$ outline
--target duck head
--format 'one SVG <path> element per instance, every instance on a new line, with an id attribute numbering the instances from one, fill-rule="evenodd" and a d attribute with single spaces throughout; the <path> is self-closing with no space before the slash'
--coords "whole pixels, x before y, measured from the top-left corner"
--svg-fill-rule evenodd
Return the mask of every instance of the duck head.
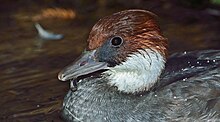
<path id="1" fill-rule="evenodd" d="M 103 18 L 98 21 L 93 27 L 90 33 L 88 40 L 88 46 L 86 50 L 81 57 L 72 64 L 59 73 L 58 78 L 62 81 L 67 81 L 73 79 L 99 71 L 102 71 L 102 76 L 108 79 L 108 84 L 111 86 L 116 86 L 119 91 L 126 93 L 133 93 L 147 91 L 157 82 L 161 73 L 164 68 L 166 60 L 167 52 L 167 40 L 162 34 L 156 20 L 156 15 L 148 11 L 142 10 L 125 10 Z"/>

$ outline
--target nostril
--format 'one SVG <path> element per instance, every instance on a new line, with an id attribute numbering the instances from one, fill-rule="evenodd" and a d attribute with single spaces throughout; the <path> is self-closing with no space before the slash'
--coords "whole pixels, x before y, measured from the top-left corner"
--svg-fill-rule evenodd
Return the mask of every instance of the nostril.
<path id="1" fill-rule="evenodd" d="M 87 61 L 82 61 L 79 65 L 79 66 L 83 66 L 88 63 L 87 62 Z"/>

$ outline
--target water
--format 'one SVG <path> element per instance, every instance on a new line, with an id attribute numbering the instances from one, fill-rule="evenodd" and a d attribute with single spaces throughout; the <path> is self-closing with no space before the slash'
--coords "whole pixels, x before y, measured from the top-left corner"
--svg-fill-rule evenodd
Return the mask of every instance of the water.
<path id="1" fill-rule="evenodd" d="M 0 106 L 0 120 L 11 121 L 50 121 L 54 120 L 58 121 L 62 121 L 59 116 L 60 109 L 63 98 L 69 89 L 69 82 L 64 83 L 57 80 L 57 73 L 65 66 L 73 61 L 81 52 L 86 46 L 86 39 L 91 28 L 97 20 L 106 15 L 108 15 L 114 12 L 130 8 L 147 8 L 160 16 L 160 23 L 165 35 L 169 38 L 170 52 L 184 51 L 202 49 L 220 49 L 219 32 L 220 23 L 218 16 L 210 16 L 205 10 L 196 10 L 175 5 L 174 3 L 149 1 L 148 2 L 138 1 L 131 3 L 122 0 L 121 2 L 100 0 L 101 1 L 68 1 L 43 0 L 35 2 L 33 1 L 1 2 L 0 9 L 0 81 Z M 56 33 L 60 33 L 64 35 L 64 39 L 53 41 L 44 41 L 40 39 L 34 26 L 34 22 L 39 22 L 42 26 L 48 30 Z M 66 8 L 63 10 L 72 10 L 76 15 L 74 16 L 55 14 L 44 15 L 43 12 L 56 11 L 58 8 Z M 59 16 L 56 18 L 53 16 Z"/>

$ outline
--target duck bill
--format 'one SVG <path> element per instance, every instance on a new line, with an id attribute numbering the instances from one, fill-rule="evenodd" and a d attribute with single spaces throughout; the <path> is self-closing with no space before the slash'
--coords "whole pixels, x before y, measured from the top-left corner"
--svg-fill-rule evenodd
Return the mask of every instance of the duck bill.
<path id="1" fill-rule="evenodd" d="M 73 79 L 75 79 L 81 76 L 87 75 L 95 72 L 103 70 L 107 70 L 108 68 L 107 63 L 105 62 L 98 62 L 95 57 L 95 54 L 96 50 L 91 50 L 93 51 L 87 51 L 82 54 L 78 60 L 77 60 L 72 64 L 63 69 L 58 75 L 58 79 L 62 81 L 67 81 Z"/>

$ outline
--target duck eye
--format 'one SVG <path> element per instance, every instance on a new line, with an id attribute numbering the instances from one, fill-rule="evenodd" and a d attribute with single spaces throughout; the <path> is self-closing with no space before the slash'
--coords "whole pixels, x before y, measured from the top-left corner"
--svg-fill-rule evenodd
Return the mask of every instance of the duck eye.
<path id="1" fill-rule="evenodd" d="M 119 47 L 123 42 L 123 39 L 120 37 L 113 37 L 111 40 L 111 44 L 115 47 Z"/>

